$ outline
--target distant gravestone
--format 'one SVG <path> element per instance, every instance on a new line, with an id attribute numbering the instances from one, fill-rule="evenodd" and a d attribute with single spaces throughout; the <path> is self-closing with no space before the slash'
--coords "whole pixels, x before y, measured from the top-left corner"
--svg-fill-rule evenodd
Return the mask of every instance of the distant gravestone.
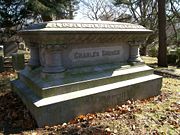
<path id="1" fill-rule="evenodd" d="M 17 52 L 18 50 L 18 46 L 16 42 L 14 41 L 9 41 L 11 42 L 7 42 L 4 46 L 3 50 L 4 52 L 4 56 L 8 57 L 12 55 L 12 54 Z"/>
<path id="2" fill-rule="evenodd" d="M 18 71 L 24 69 L 25 63 L 24 54 L 22 53 L 13 53 L 12 56 L 12 63 L 13 69 Z"/>
<path id="3" fill-rule="evenodd" d="M 167 55 L 168 64 L 171 64 L 175 65 L 176 63 L 177 57 L 178 59 L 176 52 L 177 51 L 172 49 L 168 52 L 170 53 Z"/>
<path id="4" fill-rule="evenodd" d="M 180 65 L 180 48 L 177 47 L 176 49 L 172 49 L 170 50 L 168 55 L 167 56 L 168 60 L 168 64 L 176 65 L 178 68 Z"/>
<path id="5" fill-rule="evenodd" d="M 176 63 L 177 67 L 180 67 L 180 47 L 178 47 L 177 50 L 176 54 L 177 52 L 177 59 Z"/>
<path id="6" fill-rule="evenodd" d="M 4 70 L 4 62 L 3 51 L 3 47 L 4 46 L 0 45 L 0 72 L 3 72 Z"/>
<path id="7" fill-rule="evenodd" d="M 157 75 L 153 74 L 153 69 L 145 65 L 141 59 L 139 53 L 139 46 L 147 37 L 152 31 L 144 28 L 143 26 L 126 23 L 95 21 L 84 21 L 80 22 L 67 20 L 61 20 L 57 21 L 47 22 L 32 25 L 19 33 L 24 39 L 26 44 L 30 49 L 30 53 L 31 57 L 26 68 L 19 73 L 19 78 L 13 81 L 12 84 L 13 90 L 17 92 L 36 120 L 39 127 L 47 125 L 52 125 L 66 122 L 81 114 L 93 113 L 94 112 L 103 111 L 108 108 L 121 104 L 128 100 L 135 99 L 133 100 L 151 97 L 159 94 L 162 83 L 162 77 Z"/>
<path id="8" fill-rule="evenodd" d="M 0 72 L 3 72 L 4 70 L 4 60 L 3 56 L 0 56 Z"/>

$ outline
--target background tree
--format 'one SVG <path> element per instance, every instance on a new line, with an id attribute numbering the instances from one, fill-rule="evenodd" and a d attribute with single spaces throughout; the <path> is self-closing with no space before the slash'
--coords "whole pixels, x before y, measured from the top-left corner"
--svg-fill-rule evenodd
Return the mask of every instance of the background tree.
<path id="1" fill-rule="evenodd" d="M 40 16 L 41 16 L 43 22 L 44 21 L 48 21 L 62 19 L 73 19 L 75 12 L 78 8 L 78 0 L 45 0 L 29 0 L 28 5 L 27 5 L 29 10 L 30 10 L 35 17 Z"/>
<path id="2" fill-rule="evenodd" d="M 22 41 L 22 39 L 16 36 L 14 36 L 18 30 L 22 28 L 23 25 L 26 21 L 26 19 L 29 15 L 29 13 L 26 6 L 27 2 L 24 0 L 0 0 L 0 32 L 1 30 L 0 39 L 0 44 L 3 45 L 4 45 L 4 52 L 6 56 L 8 54 L 6 50 L 7 50 L 8 46 L 11 45 L 11 50 L 9 50 L 10 53 L 16 51 L 17 51 L 18 47 L 17 44 Z"/>
<path id="3" fill-rule="evenodd" d="M 167 1 L 166 8 L 167 23 L 166 27 L 167 31 L 171 31 L 167 33 L 167 40 L 168 42 L 166 43 L 170 44 L 180 46 L 180 22 L 179 24 L 180 20 L 180 11 L 179 0 L 167 0 L 166 3 Z"/>
<path id="4" fill-rule="evenodd" d="M 166 19 L 165 0 L 158 0 L 158 20 L 159 36 L 159 42 L 158 57 L 158 66 L 167 67 L 167 51 L 166 36 Z"/>
<path id="5" fill-rule="evenodd" d="M 23 24 L 29 13 L 26 6 L 26 1 L 24 0 L 0 0 L 0 28 L 5 28 L 4 31 L 7 35 L 11 36 L 11 35 L 15 34 L 16 30 L 21 27 L 21 24 Z"/>
<path id="6" fill-rule="evenodd" d="M 29 25 L 30 23 L 46 21 L 61 19 L 71 19 L 73 18 L 78 7 L 78 0 L 0 0 L 0 27 L 1 35 L 0 40 L 1 44 L 5 45 L 5 48 L 8 48 L 8 46 L 12 46 L 9 48 L 14 48 L 10 50 L 17 50 L 17 44 L 23 40 L 21 38 L 20 41 L 18 37 L 16 34 L 18 30 L 19 30 L 26 25 Z M 11 45 L 8 43 L 9 41 L 13 44 L 13 41 L 15 45 Z"/>
<path id="7" fill-rule="evenodd" d="M 46 21 L 60 19 L 67 18 L 71 19 L 74 17 L 74 13 L 77 9 L 78 0 L 45 0 L 47 1 L 41 0 L 0 0 L 0 28 L 4 28 L 3 33 L 4 33 L 10 37 L 15 34 L 17 30 L 21 29 L 21 27 L 25 24 L 32 22 L 39 21 Z"/>
<path id="8" fill-rule="evenodd" d="M 158 22 L 157 17 L 158 19 L 157 12 L 157 0 L 114 0 L 113 2 L 115 6 L 123 6 L 123 7 L 128 9 L 126 13 L 127 14 L 128 14 L 132 17 L 131 22 L 140 24 L 140 25 L 144 26 L 149 29 L 153 30 L 154 33 L 147 38 L 145 44 L 141 46 L 141 51 L 140 49 L 141 55 L 146 55 L 147 49 L 147 44 L 152 44 L 157 36 L 158 31 L 158 27 L 157 27 Z"/>
<path id="9" fill-rule="evenodd" d="M 77 10 L 78 6 L 78 1 L 76 0 L 45 0 L 47 1 L 41 0 L 0 0 L 0 27 L 3 28 L 13 28 L 21 25 L 21 27 L 24 23 L 30 22 L 32 21 L 30 20 L 37 20 L 37 18 L 41 18 L 41 21 L 46 21 L 66 18 L 72 19 L 74 16 L 74 12 Z"/>
<path id="10" fill-rule="evenodd" d="M 81 12 L 84 17 L 89 19 L 92 20 L 96 20 L 111 21 L 115 21 L 118 17 L 119 19 L 119 16 L 123 14 L 124 10 L 122 9 L 120 9 L 116 7 L 108 0 L 80 0 L 81 4 L 81 8 L 82 8 L 80 12 Z"/>

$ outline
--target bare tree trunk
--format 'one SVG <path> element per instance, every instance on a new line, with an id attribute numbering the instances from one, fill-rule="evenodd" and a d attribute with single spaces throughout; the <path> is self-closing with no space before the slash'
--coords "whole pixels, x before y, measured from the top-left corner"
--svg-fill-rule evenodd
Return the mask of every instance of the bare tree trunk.
<path id="1" fill-rule="evenodd" d="M 159 43 L 158 58 L 158 66 L 167 67 L 167 49 L 166 34 L 166 20 L 165 5 L 165 0 L 158 0 L 158 20 L 159 36 Z"/>

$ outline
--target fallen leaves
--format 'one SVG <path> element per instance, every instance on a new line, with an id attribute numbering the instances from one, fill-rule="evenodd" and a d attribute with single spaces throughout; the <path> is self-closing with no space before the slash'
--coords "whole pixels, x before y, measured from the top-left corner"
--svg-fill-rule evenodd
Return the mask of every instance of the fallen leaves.
<path id="1" fill-rule="evenodd" d="M 15 128 L 27 129 L 31 129 L 37 126 L 36 125 L 36 124 L 29 112 L 18 97 L 14 93 L 10 92 L 7 92 L 7 93 L 0 97 L 0 125 L 3 125 L 7 127 L 1 127 L 0 128 L 7 128 L 11 129 Z"/>
<path id="2" fill-rule="evenodd" d="M 13 71 L 5 71 L 1 73 L 0 74 L 0 78 L 1 82 L 3 80 L 9 79 L 10 80 L 14 78 L 16 78 L 17 74 Z"/>
<path id="3" fill-rule="evenodd" d="M 94 119 L 95 117 L 96 119 L 96 114 L 89 114 L 85 115 L 80 115 L 74 119 L 69 122 L 68 124 L 75 124 L 81 122 L 90 121 Z"/>
<path id="4" fill-rule="evenodd" d="M 10 91 L 5 92 L 1 92 L 0 97 L 0 132 L 8 133 L 13 131 L 19 129 L 18 133 L 29 134 L 64 134 L 68 135 L 73 134 L 85 134 L 83 135 L 92 134 L 102 135 L 129 134 L 179 134 L 180 130 L 180 106 L 179 101 L 180 85 L 180 80 L 175 79 L 171 78 L 164 78 L 163 81 L 163 86 L 161 95 L 142 100 L 132 101 L 127 101 L 126 104 L 118 105 L 113 108 L 107 108 L 106 112 L 92 114 L 80 115 L 74 119 L 68 122 L 59 125 L 51 126 L 46 126 L 41 129 L 37 128 L 36 124 L 29 112 L 18 97 L 18 96 Z M 5 75 L 10 76 L 10 73 L 2 73 Z M 26 130 L 28 129 L 33 129 L 33 131 Z"/>
<path id="5" fill-rule="evenodd" d="M 6 71 L 1 73 L 0 74 L 0 95 L 2 95 L 8 91 L 10 91 L 11 90 L 10 81 L 16 78 L 17 77 L 17 73 L 16 73 L 12 71 Z"/>

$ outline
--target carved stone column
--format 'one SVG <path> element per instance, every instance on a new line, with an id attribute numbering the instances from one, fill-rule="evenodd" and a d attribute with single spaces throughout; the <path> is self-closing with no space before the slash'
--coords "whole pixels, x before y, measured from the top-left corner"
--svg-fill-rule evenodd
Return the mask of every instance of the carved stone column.
<path id="1" fill-rule="evenodd" d="M 41 64 L 43 68 L 42 69 L 43 72 L 48 73 L 57 73 L 62 72 L 66 69 L 63 67 L 62 58 L 62 53 L 63 45 L 42 45 L 40 48 L 40 58 Z"/>
<path id="2" fill-rule="evenodd" d="M 39 53 L 39 46 L 36 44 L 31 44 L 29 45 L 28 46 L 29 50 L 30 48 L 30 59 L 28 65 L 31 67 L 36 67 L 40 66 Z"/>
<path id="3" fill-rule="evenodd" d="M 139 41 L 130 41 L 128 42 L 129 46 L 129 57 L 128 61 L 131 62 L 142 62 L 144 61 L 140 58 L 139 47 L 141 42 Z"/>

